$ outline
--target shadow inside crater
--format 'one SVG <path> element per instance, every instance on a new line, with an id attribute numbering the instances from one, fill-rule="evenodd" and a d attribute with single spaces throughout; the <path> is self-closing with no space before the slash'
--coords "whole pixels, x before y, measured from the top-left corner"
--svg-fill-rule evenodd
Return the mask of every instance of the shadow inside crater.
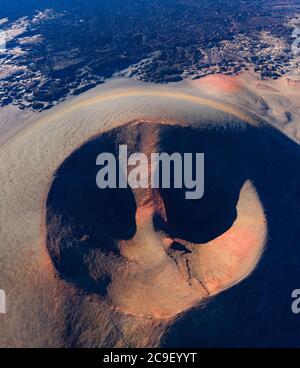
<path id="1" fill-rule="evenodd" d="M 135 214 L 138 205 L 132 189 L 99 189 L 96 184 L 96 176 L 99 168 L 96 164 L 96 158 L 101 153 L 112 153 L 118 158 L 119 145 L 127 144 L 128 153 L 143 152 L 149 156 L 153 152 L 205 154 L 205 186 L 204 195 L 201 199 L 191 200 L 185 199 L 185 193 L 191 189 L 186 188 L 183 181 L 183 189 L 174 189 L 174 175 L 171 175 L 171 188 L 154 190 L 152 194 L 158 194 L 164 205 L 165 214 L 156 210 L 153 220 L 155 231 L 162 231 L 168 236 L 198 243 L 205 243 L 219 236 L 231 227 L 237 216 L 236 207 L 240 191 L 247 177 L 247 171 L 244 170 L 237 143 L 240 134 L 239 129 L 229 135 L 225 127 L 216 129 L 198 129 L 194 127 L 185 127 L 152 123 L 137 123 L 112 130 L 86 143 L 67 158 L 55 173 L 46 204 L 47 247 L 54 264 L 61 276 L 89 292 L 104 294 L 118 263 L 122 262 L 119 252 L 118 241 L 131 239 L 136 233 Z M 135 189 L 136 194 L 142 199 L 146 192 L 142 189 Z M 97 258 L 97 266 L 92 264 Z M 193 172 L 197 169 L 194 164 Z"/>
<path id="2" fill-rule="evenodd" d="M 185 196 L 189 190 L 184 184 L 183 189 L 172 188 L 159 190 L 165 206 L 167 222 L 157 215 L 154 220 L 155 228 L 164 232 L 173 238 L 178 238 L 197 243 L 206 243 L 221 235 L 231 227 L 237 216 L 236 206 L 242 186 L 249 177 L 243 166 L 237 143 L 241 132 L 236 131 L 229 134 L 225 126 L 217 129 L 200 129 L 189 127 L 171 126 L 162 126 L 158 142 L 158 151 L 170 154 L 179 152 L 182 156 L 186 153 L 204 153 L 204 196 L 198 199 L 187 200 Z M 195 179 L 196 163 L 194 155 L 193 168 L 193 176 Z M 171 182 L 174 183 L 174 175 L 171 175 Z"/>
<path id="3" fill-rule="evenodd" d="M 300 213 L 300 152 L 299 145 L 295 143 L 278 131 L 265 125 L 259 129 L 248 127 L 244 133 L 240 135 L 236 146 L 238 156 L 245 172 L 253 183 L 258 193 L 265 212 L 268 228 L 268 236 L 264 253 L 257 267 L 250 276 L 237 285 L 225 291 L 209 301 L 202 307 L 189 312 L 176 322 L 165 337 L 162 346 L 167 347 L 193 348 L 200 347 L 208 348 L 277 347 L 299 347 L 300 335 L 300 317 L 292 312 L 292 304 L 296 299 L 291 297 L 293 290 L 300 288 L 300 244 L 299 235 Z"/>
<path id="4" fill-rule="evenodd" d="M 115 153 L 115 140 L 114 131 L 105 136 L 100 137 L 85 144 L 66 159 L 56 172 L 47 199 L 47 213 L 46 218 L 48 250 L 56 268 L 63 277 L 74 282 L 87 291 L 96 292 L 103 292 L 109 280 L 108 263 L 103 267 L 103 272 L 99 280 L 92 276 L 89 268 L 87 255 L 94 250 L 101 248 L 105 254 L 118 252 L 117 240 L 124 240 L 132 238 L 136 231 L 135 219 L 136 205 L 133 193 L 130 188 L 122 189 L 110 189 L 100 190 L 96 184 L 96 176 L 99 168 L 96 164 L 96 158 L 102 152 Z"/>

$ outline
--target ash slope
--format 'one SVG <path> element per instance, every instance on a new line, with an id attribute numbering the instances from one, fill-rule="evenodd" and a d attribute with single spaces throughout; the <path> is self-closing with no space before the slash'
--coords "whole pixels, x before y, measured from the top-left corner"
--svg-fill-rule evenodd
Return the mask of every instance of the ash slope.
<path id="1" fill-rule="evenodd" d="M 61 106 L 17 134 L 0 147 L 1 200 L 0 215 L 1 233 L 0 250 L 2 287 L 9 296 L 8 314 L 0 316 L 2 331 L 0 338 L 1 346 L 88 346 L 95 347 L 128 346 L 161 346 L 160 339 L 169 326 L 159 321 L 132 318 L 113 311 L 93 296 L 83 294 L 76 288 L 56 276 L 52 263 L 46 250 L 44 225 L 45 219 L 45 204 L 54 172 L 75 150 L 92 137 L 136 119 L 152 121 L 172 121 L 185 127 L 208 121 L 213 126 L 217 123 L 238 123 L 237 111 L 245 117 L 245 105 L 255 110 L 259 107 L 255 99 L 243 86 L 225 91 L 216 83 L 219 92 L 208 108 L 199 96 L 205 97 L 199 87 L 194 84 L 176 92 L 175 86 L 162 95 L 162 87 L 151 89 L 151 95 L 145 86 L 136 89 L 136 94 L 115 90 Z M 249 157 L 254 159 L 252 166 L 257 174 L 257 188 L 266 211 L 270 235 L 269 243 L 261 262 L 249 278 L 237 286 L 216 297 L 206 308 L 193 312 L 177 322 L 164 340 L 164 346 L 214 346 L 225 345 L 294 346 L 299 341 L 297 319 L 290 311 L 290 287 L 297 288 L 293 280 L 299 280 L 297 264 L 299 257 L 297 230 L 299 215 L 297 204 L 299 200 L 299 179 L 298 175 L 299 159 L 299 146 L 271 128 L 264 128 L 253 121 L 253 115 L 248 113 L 249 120 L 253 124 L 255 144 L 247 143 Z M 243 330 L 236 331 L 237 322 L 243 326 Z M 220 109 L 220 100 L 226 108 L 225 112 Z M 188 98 L 182 98 L 183 91 Z"/>

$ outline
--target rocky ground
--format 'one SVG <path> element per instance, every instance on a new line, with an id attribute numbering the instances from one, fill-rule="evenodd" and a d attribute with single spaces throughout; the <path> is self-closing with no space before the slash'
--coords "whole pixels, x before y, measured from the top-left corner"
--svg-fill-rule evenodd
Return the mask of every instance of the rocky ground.
<path id="1" fill-rule="evenodd" d="M 209 1 L 185 0 L 146 0 L 131 2 L 122 0 L 102 1 L 89 1 L 88 6 L 79 1 L 54 1 L 44 0 L 39 6 L 39 10 L 27 3 L 4 5 L 0 13 L 0 27 L 5 31 L 6 43 L 6 50 L 0 52 L 0 106 L 12 104 L 22 109 L 29 108 L 36 110 L 43 110 L 51 107 L 70 95 L 77 95 L 103 82 L 114 74 L 127 76 L 154 83 L 166 83 L 178 81 L 186 78 L 197 79 L 209 74 L 236 74 L 243 70 L 253 67 L 261 79 L 276 79 L 290 71 L 293 65 L 292 38 L 293 25 L 291 21 L 300 10 L 300 0 L 273 1 L 267 0 L 260 1 L 224 0 Z"/>

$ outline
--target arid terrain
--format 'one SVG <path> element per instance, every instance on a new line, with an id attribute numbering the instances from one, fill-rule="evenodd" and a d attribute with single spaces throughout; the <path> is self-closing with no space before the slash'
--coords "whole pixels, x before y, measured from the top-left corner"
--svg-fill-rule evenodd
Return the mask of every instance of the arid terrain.
<path id="1" fill-rule="evenodd" d="M 216 74 L 235 75 L 242 71 L 254 68 L 260 79 L 277 79 L 286 74 L 293 68 L 292 33 L 300 11 L 300 0 L 253 0 L 249 1 L 237 0 L 143 0 L 134 2 L 123 0 L 89 0 L 87 4 L 79 0 L 44 0 L 38 3 L 26 1 L 3 2 L 0 11 L 0 28 L 6 32 L 7 51 L 0 53 L 0 106 L 15 105 L 22 109 L 42 110 L 51 108 L 70 95 L 78 95 L 102 83 L 115 75 L 121 75 L 153 83 L 166 83 L 175 82 L 185 79 L 197 79 L 207 75 Z"/>

